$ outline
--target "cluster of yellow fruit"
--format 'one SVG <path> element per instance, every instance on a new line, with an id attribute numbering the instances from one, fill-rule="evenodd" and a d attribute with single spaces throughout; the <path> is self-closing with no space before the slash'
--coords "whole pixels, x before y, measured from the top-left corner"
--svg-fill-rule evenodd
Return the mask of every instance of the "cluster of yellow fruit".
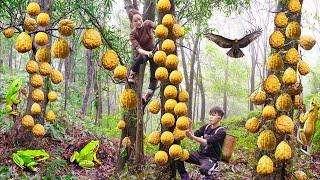
<path id="1" fill-rule="evenodd" d="M 259 149 L 264 152 L 269 151 L 274 152 L 274 157 L 276 161 L 281 162 L 291 160 L 292 152 L 290 145 L 285 141 L 277 142 L 275 133 L 281 136 L 294 133 L 294 124 L 292 119 L 289 116 L 285 115 L 293 109 L 291 108 L 298 108 L 302 102 L 300 94 L 302 91 L 302 86 L 297 77 L 297 68 L 300 75 L 307 75 L 310 71 L 310 67 L 306 62 L 302 60 L 300 55 L 296 48 L 292 48 L 285 52 L 281 49 L 285 46 L 285 42 L 290 45 L 293 42 L 299 40 L 301 47 L 307 50 L 311 49 L 315 44 L 315 40 L 309 36 L 301 36 L 301 31 L 300 24 L 296 21 L 293 20 L 289 23 L 286 13 L 296 14 L 301 12 L 301 5 L 299 0 L 289 0 L 288 5 L 287 3 L 288 12 L 280 12 L 275 16 L 274 23 L 277 28 L 275 32 L 271 34 L 269 40 L 270 46 L 276 50 L 267 60 L 267 67 L 269 74 L 265 80 L 263 86 L 263 90 L 258 90 L 252 93 L 250 97 L 251 102 L 257 105 L 265 105 L 262 111 L 262 117 L 260 120 L 255 117 L 248 120 L 245 125 L 246 129 L 252 133 L 257 133 L 266 121 L 271 120 L 274 126 L 275 132 L 271 130 L 267 129 L 263 130 L 258 137 L 257 144 Z M 274 169 L 274 164 L 272 159 L 268 155 L 263 155 L 260 159 L 257 165 L 257 173 L 261 176 L 269 175 L 273 173 Z M 281 74 L 280 78 L 274 74 Z M 294 100 L 293 102 L 292 96 L 294 96 Z"/>
<path id="2" fill-rule="evenodd" d="M 103 55 L 101 59 L 102 66 L 106 69 L 110 71 L 113 71 L 113 74 L 116 79 L 123 80 L 126 78 L 128 71 L 126 66 L 120 64 L 120 62 L 119 58 L 117 54 L 114 50 L 107 50 Z"/>

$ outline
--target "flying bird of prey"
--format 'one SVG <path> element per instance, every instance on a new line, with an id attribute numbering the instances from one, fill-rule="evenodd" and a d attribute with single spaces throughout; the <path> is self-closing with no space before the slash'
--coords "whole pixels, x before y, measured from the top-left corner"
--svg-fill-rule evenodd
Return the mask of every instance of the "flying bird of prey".
<path id="1" fill-rule="evenodd" d="M 244 48 L 245 47 L 260 36 L 262 33 L 262 29 L 259 27 L 258 29 L 249 31 L 249 33 L 239 40 L 237 39 L 231 40 L 226 38 L 219 35 L 214 34 L 210 33 L 205 33 L 204 36 L 208 39 L 214 42 L 218 45 L 223 48 L 231 48 L 227 53 L 228 56 L 235 58 L 239 58 L 244 56 L 244 55 L 240 48 Z"/>

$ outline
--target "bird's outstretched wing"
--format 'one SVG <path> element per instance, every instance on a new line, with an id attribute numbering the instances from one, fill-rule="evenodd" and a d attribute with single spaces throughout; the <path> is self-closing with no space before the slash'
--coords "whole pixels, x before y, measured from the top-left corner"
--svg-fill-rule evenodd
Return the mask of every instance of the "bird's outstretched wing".
<path id="1" fill-rule="evenodd" d="M 213 33 L 205 33 L 204 36 L 208 39 L 214 42 L 218 45 L 223 48 L 231 48 L 232 46 L 232 40 L 225 38 L 219 35 L 211 34 Z"/>
<path id="2" fill-rule="evenodd" d="M 252 31 L 248 31 L 251 33 L 249 34 L 248 34 L 239 40 L 239 47 L 242 48 L 246 47 L 246 46 L 259 37 L 262 33 L 262 29 L 260 27 L 257 29 Z"/>

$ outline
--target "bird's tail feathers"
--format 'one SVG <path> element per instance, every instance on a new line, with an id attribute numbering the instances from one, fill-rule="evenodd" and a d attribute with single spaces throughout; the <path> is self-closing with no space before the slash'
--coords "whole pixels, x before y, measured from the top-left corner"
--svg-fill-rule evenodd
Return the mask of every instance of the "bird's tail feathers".
<path id="1" fill-rule="evenodd" d="M 244 56 L 244 53 L 240 50 L 242 49 L 237 49 L 231 48 L 227 53 L 227 55 L 233 58 L 240 58 Z"/>

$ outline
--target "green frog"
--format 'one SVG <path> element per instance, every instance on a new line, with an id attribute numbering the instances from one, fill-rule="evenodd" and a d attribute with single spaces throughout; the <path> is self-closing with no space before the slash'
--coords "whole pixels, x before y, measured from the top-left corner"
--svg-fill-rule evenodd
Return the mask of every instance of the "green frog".
<path id="1" fill-rule="evenodd" d="M 90 168 L 94 167 L 95 163 L 93 162 L 95 162 L 100 165 L 101 163 L 97 158 L 96 154 L 99 148 L 99 141 L 97 140 L 91 140 L 80 152 L 79 154 L 76 150 L 70 158 L 70 162 L 74 162 L 76 160 L 80 167 L 85 168 Z"/>
<path id="2" fill-rule="evenodd" d="M 6 108 L 5 106 L 4 114 L 17 115 L 19 114 L 15 111 L 13 111 L 12 106 L 14 104 L 19 104 L 20 102 L 19 97 L 18 97 L 20 89 L 22 84 L 22 80 L 20 79 L 15 79 L 10 85 L 8 91 L 6 95 Z"/>
<path id="3" fill-rule="evenodd" d="M 23 150 L 17 151 L 17 152 L 12 154 L 12 158 L 15 163 L 16 164 L 20 167 L 22 168 L 26 167 L 30 169 L 32 171 L 36 171 L 36 170 L 35 166 L 37 165 L 39 161 L 41 161 L 45 160 L 49 158 L 49 154 L 44 150 L 42 149 L 40 150 Z"/>

